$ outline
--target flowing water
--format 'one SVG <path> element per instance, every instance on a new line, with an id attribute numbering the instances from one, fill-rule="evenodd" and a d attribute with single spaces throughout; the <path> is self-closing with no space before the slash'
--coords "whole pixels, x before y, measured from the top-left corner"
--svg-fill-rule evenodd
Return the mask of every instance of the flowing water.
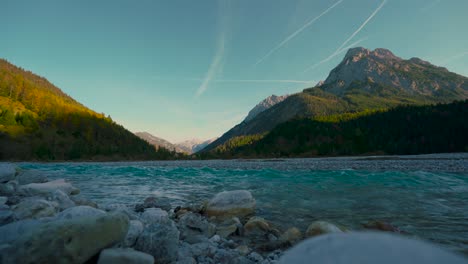
<path id="1" fill-rule="evenodd" d="M 468 253 L 468 180 L 467 159 L 454 160 L 450 159 L 366 160 L 338 159 L 293 159 L 289 160 L 223 161 L 194 161 L 90 163 L 22 163 L 18 165 L 25 169 L 35 169 L 45 172 L 51 179 L 60 178 L 67 179 L 80 189 L 83 195 L 101 204 L 118 203 L 132 205 L 151 195 L 171 198 L 174 206 L 193 201 L 203 201 L 224 190 L 245 189 L 251 191 L 257 202 L 256 214 L 273 222 L 281 229 L 296 226 L 304 231 L 313 220 L 324 220 L 344 226 L 350 229 L 362 229 L 362 223 L 372 220 L 379 220 L 389 222 L 414 236 L 438 243 L 457 251 Z"/>

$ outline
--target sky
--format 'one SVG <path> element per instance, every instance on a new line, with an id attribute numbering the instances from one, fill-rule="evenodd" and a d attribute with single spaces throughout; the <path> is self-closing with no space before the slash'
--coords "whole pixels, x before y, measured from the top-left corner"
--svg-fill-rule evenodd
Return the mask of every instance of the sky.
<path id="1" fill-rule="evenodd" d="M 133 132 L 146 131 L 173 142 L 194 138 L 207 139 L 219 136 L 243 120 L 251 108 L 268 96 L 296 93 L 325 79 L 330 71 L 340 62 L 349 47 L 361 46 L 371 49 L 386 48 L 402 58 L 418 57 L 468 77 L 468 0 L 202 0 L 198 1 L 184 0 L 79 0 L 0 0 L 0 57 L 44 77 L 81 103 L 98 112 L 104 113 Z"/>

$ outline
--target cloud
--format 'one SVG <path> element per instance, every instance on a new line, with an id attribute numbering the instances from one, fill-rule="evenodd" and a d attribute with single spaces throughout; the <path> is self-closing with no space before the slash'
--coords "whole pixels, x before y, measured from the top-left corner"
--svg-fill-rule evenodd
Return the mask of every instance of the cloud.
<path id="1" fill-rule="evenodd" d="M 452 62 L 462 58 L 468 55 L 468 51 L 464 51 L 466 52 L 462 52 L 448 58 L 440 65 L 444 65 L 444 66 Z"/>
<path id="2" fill-rule="evenodd" d="M 304 73 L 316 68 L 324 63 L 325 63 L 329 61 L 335 57 L 346 51 L 351 48 L 354 47 L 364 41 L 368 39 L 368 37 L 364 37 L 366 38 L 362 38 L 355 42 L 345 47 L 338 51 L 331 54 L 330 56 L 323 60 L 305 69 L 303 72 Z"/>
<path id="3" fill-rule="evenodd" d="M 432 8 L 441 2 L 441 0 L 435 0 L 431 2 L 430 2 L 426 5 L 420 8 L 419 11 L 420 12 L 424 12 Z"/>
<path id="4" fill-rule="evenodd" d="M 254 65 L 255 66 L 259 64 L 265 60 L 275 52 L 299 34 L 304 30 L 313 24 L 319 19 L 330 11 L 342 2 L 345 0 L 339 0 L 334 4 L 324 11 L 319 15 L 310 20 L 301 27 L 287 37 L 276 46 L 273 48 L 265 55 L 257 61 Z"/>
<path id="5" fill-rule="evenodd" d="M 216 51 L 211 63 L 205 76 L 201 84 L 196 92 L 195 97 L 199 97 L 207 90 L 210 83 L 213 78 L 222 71 L 223 65 L 224 56 L 226 47 L 226 39 L 228 23 L 228 12 L 230 1 L 221 1 L 219 17 L 220 17 L 220 32 L 217 39 Z"/>

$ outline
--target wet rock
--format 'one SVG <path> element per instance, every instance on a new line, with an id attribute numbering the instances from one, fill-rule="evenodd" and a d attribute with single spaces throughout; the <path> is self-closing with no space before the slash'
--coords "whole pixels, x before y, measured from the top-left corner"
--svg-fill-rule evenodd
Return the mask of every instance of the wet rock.
<path id="1" fill-rule="evenodd" d="M 10 181 L 14 179 L 16 174 L 16 168 L 13 164 L 9 163 L 0 163 L 0 183 L 4 183 Z"/>
<path id="2" fill-rule="evenodd" d="M 217 226 L 216 234 L 223 238 L 226 238 L 232 235 L 242 235 L 243 233 L 243 227 L 240 221 L 237 217 L 234 217 L 229 219 L 225 220 L 219 224 Z"/>
<path id="3" fill-rule="evenodd" d="M 284 242 L 288 242 L 292 245 L 298 242 L 302 239 L 302 234 L 300 230 L 298 228 L 292 227 L 285 231 L 279 238 L 279 240 Z"/>
<path id="4" fill-rule="evenodd" d="M 56 180 L 44 183 L 32 183 L 20 186 L 18 191 L 25 196 L 32 196 L 39 195 L 48 196 L 56 190 L 62 190 L 65 194 L 70 195 L 74 195 L 79 193 L 79 189 L 72 186 L 71 183 L 67 182 L 63 179 Z"/>
<path id="5" fill-rule="evenodd" d="M 30 218 L 35 219 L 39 218 L 52 216 L 56 214 L 57 210 L 57 204 L 37 197 L 31 197 L 25 199 L 18 204 L 13 206 L 12 209 L 14 213 L 15 218 L 20 220 Z"/>
<path id="6" fill-rule="evenodd" d="M 141 214 L 140 218 L 143 222 L 147 224 L 160 223 L 166 223 L 170 221 L 169 217 L 167 212 L 159 208 L 148 208 Z"/>
<path id="7" fill-rule="evenodd" d="M 123 214 L 107 214 L 102 216 L 84 217 L 68 220 L 52 221 L 39 224 L 21 235 L 17 235 L 16 239 L 11 243 L 11 247 L 7 250 L 7 254 L 2 255 L 2 263 L 83 263 L 103 249 L 113 245 L 122 240 L 127 232 L 129 219 Z"/>
<path id="8" fill-rule="evenodd" d="M 77 207 L 72 207 L 65 210 L 57 214 L 55 217 L 56 220 L 70 220 L 85 217 L 92 217 L 103 216 L 107 213 L 103 211 L 92 207 L 86 206 L 75 206 Z"/>
<path id="9" fill-rule="evenodd" d="M 250 252 L 252 253 L 248 254 L 247 258 L 256 263 L 259 263 L 263 261 L 264 259 L 259 253 L 255 252 Z"/>
<path id="10" fill-rule="evenodd" d="M 306 232 L 306 237 L 318 236 L 319 235 L 331 233 L 341 233 L 343 232 L 340 228 L 333 224 L 323 221 L 316 221 L 309 225 L 309 226 Z"/>
<path id="11" fill-rule="evenodd" d="M 166 211 L 170 211 L 172 207 L 169 199 L 165 198 L 160 198 L 153 196 L 146 198 L 142 204 L 137 204 L 135 207 L 135 211 L 138 212 L 143 212 L 145 209 L 150 208 L 159 208 Z"/>
<path id="12" fill-rule="evenodd" d="M 138 220 L 131 220 L 130 222 L 128 231 L 124 240 L 123 245 L 125 247 L 130 247 L 134 246 L 138 238 L 143 231 L 144 227 L 142 222 Z"/>
<path id="13" fill-rule="evenodd" d="M 255 200 L 252 196 L 250 192 L 245 190 L 238 190 L 236 191 L 227 191 L 219 193 L 213 198 L 208 202 L 205 212 L 207 216 L 215 216 L 219 218 L 229 218 L 234 216 L 239 217 L 244 217 L 253 214 L 255 210 Z"/>
<path id="14" fill-rule="evenodd" d="M 402 233 L 402 232 L 399 228 L 394 226 L 389 223 L 381 221 L 375 220 L 374 221 L 370 221 L 364 224 L 363 225 L 364 228 L 376 230 L 389 232 Z"/>
<path id="15" fill-rule="evenodd" d="M 17 177 L 18 182 L 20 185 L 24 185 L 32 183 L 43 183 L 48 182 L 48 179 L 43 172 L 36 170 L 23 170 L 25 171 L 20 171 Z"/>
<path id="16" fill-rule="evenodd" d="M 146 226 L 141 234 L 138 238 L 134 249 L 145 252 L 154 256 L 157 263 L 169 263 L 177 260 L 178 252 L 178 248 L 179 236 L 180 234 L 173 221 L 168 220 L 170 221 L 166 223 L 154 223 Z"/>
<path id="17" fill-rule="evenodd" d="M 109 249 L 101 250 L 97 264 L 154 264 L 154 257 L 150 255 L 143 252 L 136 251 L 132 249 L 126 248 L 113 248 Z"/>
<path id="18" fill-rule="evenodd" d="M 181 232 L 181 239 L 186 240 L 191 237 L 202 235 L 206 237 L 211 237 L 215 234 L 216 230 L 216 226 L 210 223 L 199 214 L 190 212 L 181 216 L 178 222 L 178 225 Z"/>
<path id="19" fill-rule="evenodd" d="M 94 202 L 78 194 L 79 195 L 74 195 L 70 196 L 70 198 L 75 204 L 79 206 L 81 205 L 88 206 L 96 208 L 98 208 L 97 204 Z"/>
<path id="20" fill-rule="evenodd" d="M 62 191 L 60 190 L 55 190 L 49 198 L 49 200 L 53 201 L 57 203 L 60 210 L 64 210 L 75 206 L 75 204 L 69 197 L 69 196 Z"/>
<path id="21" fill-rule="evenodd" d="M 390 264 L 398 263 L 401 264 L 424 263 L 428 264 L 443 263 L 459 264 L 467 262 L 464 258 L 434 245 L 418 240 L 414 240 L 388 233 L 379 233 L 369 232 L 359 233 L 338 234 L 328 234 L 316 237 L 303 241 L 288 251 L 280 258 L 279 263 L 284 264 L 294 263 L 301 264 L 310 263 L 361 264 L 369 264 L 373 263 Z"/>
<path id="22" fill-rule="evenodd" d="M 0 195 L 5 196 L 11 196 L 15 195 L 16 192 L 18 187 L 18 183 L 16 180 L 12 180 L 5 183 L 0 183 Z"/>
<path id="23" fill-rule="evenodd" d="M 244 234 L 247 236 L 260 236 L 267 235 L 268 233 L 271 229 L 270 224 L 264 219 L 260 217 L 253 217 L 248 220 L 248 221 L 244 226 Z"/>
<path id="24" fill-rule="evenodd" d="M 138 220 L 139 218 L 136 212 L 135 212 L 130 208 L 127 206 L 123 204 L 115 203 L 111 204 L 107 204 L 103 206 L 98 207 L 101 208 L 107 212 L 112 212 L 116 213 L 117 212 L 125 214 L 129 217 L 130 220 Z"/>

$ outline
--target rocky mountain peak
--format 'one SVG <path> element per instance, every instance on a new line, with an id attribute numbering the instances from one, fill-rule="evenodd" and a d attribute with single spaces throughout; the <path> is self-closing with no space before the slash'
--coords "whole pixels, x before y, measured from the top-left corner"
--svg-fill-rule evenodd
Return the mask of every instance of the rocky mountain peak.
<path id="1" fill-rule="evenodd" d="M 251 110 L 249 112 L 247 116 L 244 120 L 244 122 L 247 122 L 251 120 L 260 113 L 283 101 L 290 95 L 276 96 L 278 95 L 271 95 L 263 100 L 258 104 Z"/>

